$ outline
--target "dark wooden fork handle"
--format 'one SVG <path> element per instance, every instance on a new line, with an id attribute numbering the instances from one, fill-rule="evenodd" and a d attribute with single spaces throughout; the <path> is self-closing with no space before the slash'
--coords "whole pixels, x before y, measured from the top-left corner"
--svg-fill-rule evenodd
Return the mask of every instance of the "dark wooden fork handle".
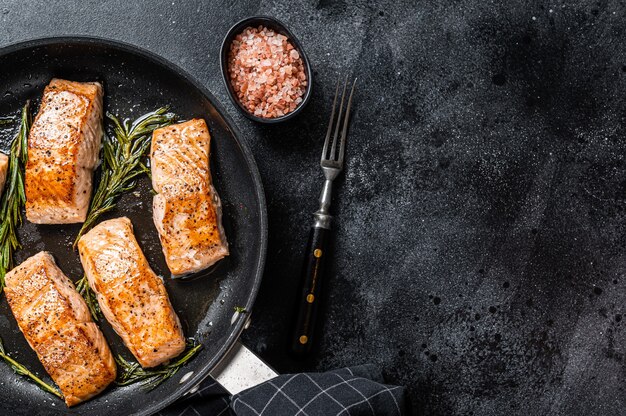
<path id="1" fill-rule="evenodd" d="M 323 271 L 326 257 L 330 254 L 327 251 L 330 230 L 318 227 L 312 227 L 306 250 L 301 279 L 301 289 L 298 299 L 296 323 L 291 338 L 291 350 L 292 354 L 302 357 L 308 354 L 311 350 L 319 307 L 323 285 Z"/>

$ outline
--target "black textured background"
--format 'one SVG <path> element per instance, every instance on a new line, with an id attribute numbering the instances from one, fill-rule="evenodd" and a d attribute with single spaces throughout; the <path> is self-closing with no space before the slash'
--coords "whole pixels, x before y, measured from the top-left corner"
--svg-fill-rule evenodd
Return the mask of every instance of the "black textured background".
<path id="1" fill-rule="evenodd" d="M 622 320 L 626 297 L 626 137 L 626 4 L 621 1 L 361 1 L 246 1 L 172 1 L 0 1 L 0 44 L 49 35 L 88 34 L 124 40 L 158 53 L 192 73 L 225 103 L 254 151 L 266 189 L 270 227 L 270 241 L 265 280 L 244 341 L 281 372 L 320 369 L 371 362 L 381 365 L 389 382 L 408 385 L 415 415 L 625 415 L 626 322 Z M 260 126 L 242 117 L 228 101 L 219 70 L 219 45 L 229 26 L 241 18 L 260 13 L 272 15 L 286 22 L 304 45 L 315 70 L 314 97 L 306 110 L 294 121 L 278 126 Z M 328 297 L 319 351 L 306 363 L 285 357 L 286 338 L 305 240 L 322 179 L 317 163 L 335 79 L 346 72 L 359 77 L 359 88 L 348 150 L 347 171 L 336 200 L 335 256 L 328 274 Z"/>

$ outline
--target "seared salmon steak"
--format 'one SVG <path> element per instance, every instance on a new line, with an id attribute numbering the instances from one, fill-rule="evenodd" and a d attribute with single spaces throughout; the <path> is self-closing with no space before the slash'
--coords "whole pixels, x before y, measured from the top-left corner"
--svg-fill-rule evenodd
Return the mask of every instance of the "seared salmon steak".
<path id="1" fill-rule="evenodd" d="M 84 222 L 88 211 L 92 189 L 93 172 L 97 165 L 102 136 L 103 88 L 98 82 L 80 83 L 53 78 L 45 89 L 39 111 L 30 130 L 28 141 L 28 159 L 25 170 L 26 216 L 29 221 L 40 224 L 63 224 Z"/>
<path id="2" fill-rule="evenodd" d="M 127 218 L 123 217 L 102 222 L 87 233 L 78 242 L 80 258 L 91 288 L 95 293 L 102 312 L 128 348 L 144 368 L 157 366 L 177 356 L 184 351 L 186 343 L 179 320 L 171 304 L 162 280 L 154 273 L 135 238 L 131 221 Z"/>
<path id="3" fill-rule="evenodd" d="M 52 256 L 46 252 L 39 252 L 6 274 L 5 280 L 6 284 L 5 293 L 10 307 L 21 331 L 48 373 L 60 389 L 68 406 L 72 406 L 89 399 L 103 391 L 116 377 L 116 364 L 104 336 L 92 319 L 87 306 L 71 282 L 56 265 Z"/>
<path id="4" fill-rule="evenodd" d="M 192 120 L 158 129 L 153 132 L 150 156 L 153 188 L 157 193 L 153 199 L 153 219 L 158 232 L 167 264 L 173 275 L 178 276 L 197 272 L 207 268 L 229 254 L 228 245 L 221 221 L 221 203 L 219 197 L 212 184 L 209 162 L 210 150 L 210 135 L 205 121 L 201 119 Z"/>

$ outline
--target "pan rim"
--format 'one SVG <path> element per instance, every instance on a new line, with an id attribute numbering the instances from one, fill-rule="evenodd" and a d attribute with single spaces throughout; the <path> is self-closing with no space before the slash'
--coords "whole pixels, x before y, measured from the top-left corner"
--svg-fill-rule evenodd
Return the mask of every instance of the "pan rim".
<path id="1" fill-rule="evenodd" d="M 264 190 L 260 174 L 254 157 L 248 145 L 242 138 L 242 134 L 218 99 L 201 83 L 187 71 L 165 58 L 153 52 L 128 42 L 102 37 L 87 35 L 63 35 L 65 36 L 38 37 L 7 44 L 0 48 L 0 57 L 29 48 L 42 47 L 54 45 L 90 45 L 107 47 L 139 56 L 156 63 L 180 77 L 201 93 L 212 105 L 230 130 L 247 163 L 247 167 L 255 187 L 254 191 L 258 202 L 260 229 L 260 238 L 259 255 L 252 287 L 245 306 L 246 310 L 251 311 L 257 297 L 264 271 L 268 241 L 268 227 L 266 202 Z M 240 337 L 250 316 L 240 314 L 223 344 L 214 355 L 195 372 L 185 385 L 173 393 L 169 394 L 153 405 L 133 414 L 137 416 L 149 416 L 163 409 L 176 401 L 209 376 L 211 371 L 224 359 Z"/>

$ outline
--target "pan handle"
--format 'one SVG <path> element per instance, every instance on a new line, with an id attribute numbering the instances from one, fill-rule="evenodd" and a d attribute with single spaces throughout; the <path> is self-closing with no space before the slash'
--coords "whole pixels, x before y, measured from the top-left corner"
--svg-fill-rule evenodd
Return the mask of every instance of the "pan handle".
<path id="1" fill-rule="evenodd" d="M 278 374 L 254 353 L 240 342 L 238 340 L 231 350 L 216 368 L 211 371 L 211 376 L 231 394 L 234 395 L 242 391 L 260 384 L 277 376 Z"/>

